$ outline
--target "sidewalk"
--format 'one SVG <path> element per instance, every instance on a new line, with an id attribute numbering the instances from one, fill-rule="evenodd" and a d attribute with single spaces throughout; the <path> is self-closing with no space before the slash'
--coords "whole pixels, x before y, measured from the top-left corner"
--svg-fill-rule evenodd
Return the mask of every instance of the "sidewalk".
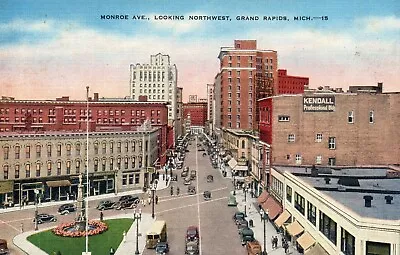
<path id="1" fill-rule="evenodd" d="M 139 190 L 133 190 L 122 192 L 118 192 L 117 194 L 113 193 L 103 194 L 102 195 L 90 196 L 88 200 L 91 201 L 97 200 L 112 199 L 116 197 L 116 196 L 131 195 L 140 194 L 144 194 L 144 193 L 141 189 Z M 0 209 L 0 214 L 10 212 L 31 209 L 35 209 L 35 205 L 31 204 L 20 208 L 18 204 L 13 207 L 4 209 Z M 60 201 L 56 201 L 46 202 L 38 204 L 38 208 L 42 208 L 55 205 L 60 205 L 68 203 L 74 203 L 77 201 L 75 200 L 64 200 Z M 166 182 L 162 180 L 162 174 L 160 174 L 160 179 L 158 183 L 157 188 L 156 190 L 160 190 L 164 189 L 168 187 L 170 183 L 169 175 L 167 175 L 168 180 L 167 184 Z"/>
<path id="2" fill-rule="evenodd" d="M 246 207 L 247 215 L 246 220 L 248 221 L 253 220 L 254 225 L 255 226 L 251 228 L 253 231 L 256 239 L 259 241 L 263 250 L 264 244 L 264 223 L 261 219 L 260 214 L 256 205 L 258 205 L 257 198 L 252 198 L 248 191 L 246 198 Z M 265 222 L 266 226 L 266 248 L 268 254 L 276 255 L 285 254 L 284 250 L 282 247 L 281 236 L 276 230 L 271 221 L 267 221 L 269 222 Z M 238 211 L 245 212 L 245 196 L 243 190 L 236 190 L 236 198 L 238 205 L 237 204 Z M 272 236 L 278 236 L 278 249 L 272 249 L 272 241 L 271 243 Z M 302 254 L 297 251 L 289 241 L 290 246 L 288 254 L 298 255 Z"/>

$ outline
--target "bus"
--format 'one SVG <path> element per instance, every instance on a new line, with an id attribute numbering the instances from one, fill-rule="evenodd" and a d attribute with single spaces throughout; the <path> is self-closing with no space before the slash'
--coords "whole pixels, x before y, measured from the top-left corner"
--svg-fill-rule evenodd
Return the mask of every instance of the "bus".
<path id="1" fill-rule="evenodd" d="M 156 246 L 158 242 L 166 242 L 167 240 L 167 231 L 166 222 L 164 221 L 155 221 L 151 228 L 147 233 L 146 238 L 146 248 L 150 249 L 154 249 Z"/>

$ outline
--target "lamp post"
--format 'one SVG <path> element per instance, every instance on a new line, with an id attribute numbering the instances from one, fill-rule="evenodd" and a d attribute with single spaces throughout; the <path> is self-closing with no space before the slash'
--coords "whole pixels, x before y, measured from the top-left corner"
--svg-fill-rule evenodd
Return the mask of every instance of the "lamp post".
<path id="1" fill-rule="evenodd" d="M 35 223 L 34 230 L 37 231 L 38 229 L 38 198 L 39 190 L 37 189 L 34 190 L 35 196 Z"/>
<path id="2" fill-rule="evenodd" d="M 138 243 L 139 229 L 139 220 L 141 220 L 141 212 L 140 208 L 138 213 L 137 214 L 136 209 L 134 209 L 134 219 L 136 222 L 136 249 L 135 253 L 136 255 L 140 254 L 138 247 Z"/>
<path id="3" fill-rule="evenodd" d="M 245 197 L 245 201 L 244 199 L 245 203 L 244 206 L 245 204 L 245 209 L 244 213 L 246 217 L 247 215 L 247 196 L 248 188 L 246 184 L 243 188 L 243 190 Z"/>
<path id="4" fill-rule="evenodd" d="M 233 195 L 236 195 L 236 178 L 235 180 L 236 171 L 234 170 L 232 171 L 233 177 L 233 184 L 234 188 Z"/>
<path id="5" fill-rule="evenodd" d="M 152 184 L 150 184 L 150 188 L 152 196 L 152 217 L 154 220 L 155 216 L 155 192 L 157 188 L 158 180 L 154 180 Z"/>
<path id="6" fill-rule="evenodd" d="M 114 187 L 115 195 L 119 194 L 118 193 L 118 176 L 119 168 L 115 168 L 114 171 L 114 178 L 115 176 L 114 183 Z"/>
<path id="7" fill-rule="evenodd" d="M 263 248 L 263 254 L 266 255 L 267 255 L 266 242 L 266 221 L 268 221 L 268 216 L 269 212 L 268 209 L 265 211 L 264 212 L 263 217 L 262 217 L 264 225 L 264 231 L 263 235 L 264 239 Z"/>

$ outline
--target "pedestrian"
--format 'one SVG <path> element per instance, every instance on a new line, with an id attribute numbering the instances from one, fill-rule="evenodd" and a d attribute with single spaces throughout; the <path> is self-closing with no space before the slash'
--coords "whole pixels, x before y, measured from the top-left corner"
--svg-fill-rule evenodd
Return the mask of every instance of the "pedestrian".
<path id="1" fill-rule="evenodd" d="M 126 233 L 127 232 L 123 231 L 123 241 L 125 244 L 126 240 Z"/>
<path id="2" fill-rule="evenodd" d="M 260 210 L 260 217 L 261 215 L 260 220 L 262 223 L 263 219 L 263 210 Z"/>
<path id="3" fill-rule="evenodd" d="M 146 204 L 143 197 L 141 200 L 141 202 L 143 206 L 144 208 Z"/>
<path id="4" fill-rule="evenodd" d="M 22 234 L 24 231 L 24 224 L 22 223 L 20 224 L 21 232 Z"/>
<path id="5" fill-rule="evenodd" d="M 287 253 L 288 255 L 289 250 L 289 246 L 288 242 L 285 242 L 283 245 L 283 247 L 286 255 Z"/>
<path id="6" fill-rule="evenodd" d="M 275 246 L 276 250 L 278 247 L 278 237 L 276 236 L 274 238 Z"/>
<path id="7" fill-rule="evenodd" d="M 102 210 L 100 213 L 100 221 L 103 221 L 103 215 L 104 217 Z"/>
<path id="8" fill-rule="evenodd" d="M 179 195 L 180 191 L 179 187 L 177 187 L 177 195 Z"/>
<path id="9" fill-rule="evenodd" d="M 113 248 L 112 246 L 110 249 L 110 255 L 114 255 L 115 253 L 114 249 Z"/>
<path id="10" fill-rule="evenodd" d="M 172 197 L 173 195 L 173 186 L 171 186 L 170 193 Z"/>
<path id="11" fill-rule="evenodd" d="M 149 206 L 151 203 L 151 199 L 152 198 L 148 197 L 148 202 Z"/>
<path id="12" fill-rule="evenodd" d="M 155 197 L 155 203 L 158 204 L 158 201 L 159 199 L 157 195 Z"/>

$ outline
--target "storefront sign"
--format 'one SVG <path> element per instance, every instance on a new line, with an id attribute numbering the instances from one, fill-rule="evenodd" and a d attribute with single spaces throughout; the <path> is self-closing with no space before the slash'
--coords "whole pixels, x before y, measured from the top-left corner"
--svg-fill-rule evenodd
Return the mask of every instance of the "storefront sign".
<path id="1" fill-rule="evenodd" d="M 12 181 L 2 181 L 4 182 L 0 182 L 0 194 L 4 194 L 6 193 L 13 192 L 13 188 L 14 182 Z"/>
<path id="2" fill-rule="evenodd" d="M 314 96 L 310 97 L 306 96 L 303 97 L 303 112 L 334 112 L 335 110 L 335 97 L 333 96 L 328 96 L 324 95 L 326 96 Z"/>

